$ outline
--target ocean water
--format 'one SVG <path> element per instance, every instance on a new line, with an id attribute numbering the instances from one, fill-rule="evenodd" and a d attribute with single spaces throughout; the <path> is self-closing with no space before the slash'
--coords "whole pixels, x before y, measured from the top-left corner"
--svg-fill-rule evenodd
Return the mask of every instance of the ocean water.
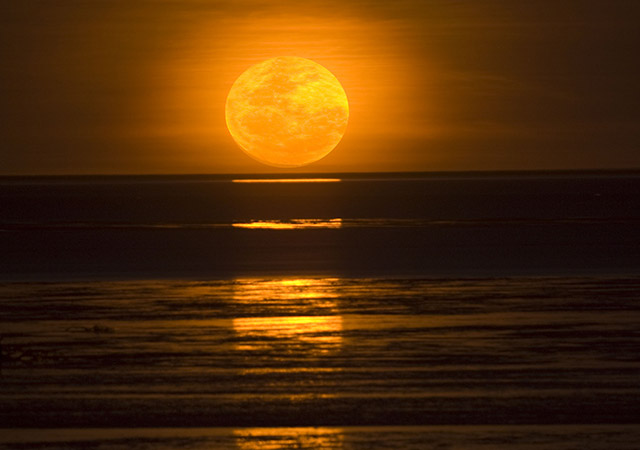
<path id="1" fill-rule="evenodd" d="M 640 256 L 640 173 L 516 174 L 461 174 L 384 176 L 380 174 L 327 176 L 314 182 L 285 182 L 227 177 L 100 177 L 0 178 L 0 279 L 27 280 L 190 278 L 201 279 L 272 275 L 282 276 L 319 275 L 367 277 L 372 276 L 480 276 L 636 273 Z"/>
<path id="2" fill-rule="evenodd" d="M 0 325 L 2 352 L 0 379 L 0 448 L 277 449 L 281 448 L 392 449 L 636 449 L 640 436 L 640 334 L 638 324 L 640 317 L 640 176 L 632 173 L 470 174 L 391 176 L 334 176 L 319 180 L 267 180 L 196 177 L 9 178 L 0 180 Z"/>

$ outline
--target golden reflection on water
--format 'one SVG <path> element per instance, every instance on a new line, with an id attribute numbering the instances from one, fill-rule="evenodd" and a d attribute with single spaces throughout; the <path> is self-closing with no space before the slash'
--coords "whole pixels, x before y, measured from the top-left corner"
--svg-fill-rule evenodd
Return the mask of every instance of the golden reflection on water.
<path id="1" fill-rule="evenodd" d="M 342 219 L 338 218 L 332 219 L 302 219 L 280 220 L 257 220 L 246 222 L 231 224 L 234 228 L 257 229 L 286 230 L 299 229 L 321 228 L 330 229 L 342 228 Z"/>
<path id="2" fill-rule="evenodd" d="M 338 178 L 279 178 L 277 179 L 233 179 L 232 182 L 235 183 L 318 183 L 337 182 L 341 182 L 342 180 Z"/>
<path id="3" fill-rule="evenodd" d="M 254 317 L 233 319 L 233 326 L 236 333 L 241 337 L 247 339 L 239 342 L 237 348 L 241 350 L 253 350 L 265 347 L 271 347 L 276 343 L 296 346 L 303 345 L 308 346 L 307 352 L 311 355 L 325 354 L 334 351 L 342 342 L 342 318 L 338 316 L 294 316 L 290 317 Z"/>
<path id="4" fill-rule="evenodd" d="M 337 351 L 342 344 L 343 317 L 338 314 L 337 295 L 334 289 L 335 279 L 280 279 L 278 280 L 238 280 L 234 294 L 234 301 L 239 304 L 250 302 L 259 306 L 261 314 L 256 316 L 232 318 L 233 328 L 238 338 L 236 345 L 237 350 L 284 351 L 304 351 L 304 356 L 320 356 Z"/>
<path id="5" fill-rule="evenodd" d="M 335 307 L 338 296 L 335 286 L 340 279 L 334 278 L 286 278 L 282 279 L 237 279 L 234 288 L 233 299 L 237 302 L 261 302 L 285 301 L 282 305 L 290 309 L 286 312 L 291 315 L 295 306 L 294 301 L 300 299 L 315 300 L 311 302 L 305 302 L 304 306 L 313 307 Z"/>
<path id="6" fill-rule="evenodd" d="M 234 429 L 233 433 L 236 438 L 236 445 L 239 450 L 267 450 L 292 449 L 342 449 L 344 446 L 344 435 L 342 430 L 338 428 L 278 428 L 275 430 L 272 428 L 249 428 L 245 429 Z"/>

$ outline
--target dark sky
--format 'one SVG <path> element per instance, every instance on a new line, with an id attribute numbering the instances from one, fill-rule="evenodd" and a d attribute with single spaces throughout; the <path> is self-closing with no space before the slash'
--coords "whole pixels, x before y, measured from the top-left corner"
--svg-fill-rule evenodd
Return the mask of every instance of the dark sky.
<path id="1" fill-rule="evenodd" d="M 350 100 L 351 116 L 348 131 L 336 151 L 304 171 L 391 171 L 640 168 L 640 1 L 611 0 L 515 1 L 511 0 L 325 1 L 84 0 L 46 1 L 3 1 L 0 7 L 0 174 L 182 173 L 208 173 L 281 171 L 263 166 L 242 154 L 229 135 L 224 124 L 224 101 L 232 82 L 250 65 L 273 56 L 294 55 L 311 58 L 331 70 L 342 83 Z"/>

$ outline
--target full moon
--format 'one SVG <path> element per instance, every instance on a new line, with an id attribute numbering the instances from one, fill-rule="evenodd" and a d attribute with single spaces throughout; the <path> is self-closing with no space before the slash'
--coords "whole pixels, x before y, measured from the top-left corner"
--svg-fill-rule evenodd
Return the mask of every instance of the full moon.
<path id="1" fill-rule="evenodd" d="M 345 92 L 337 78 L 328 70 L 316 62 L 300 57 L 277 57 L 254 65 L 241 74 L 232 86 L 226 101 L 226 123 L 232 137 L 249 156 L 267 165 L 286 168 L 307 165 L 324 157 L 334 149 L 344 135 L 347 125 L 349 113 L 348 101 Z"/>

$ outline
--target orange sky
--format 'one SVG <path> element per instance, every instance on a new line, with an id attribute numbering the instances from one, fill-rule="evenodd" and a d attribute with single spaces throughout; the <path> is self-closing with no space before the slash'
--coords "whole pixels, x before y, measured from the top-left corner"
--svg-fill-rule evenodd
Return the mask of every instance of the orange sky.
<path id="1" fill-rule="evenodd" d="M 350 101 L 350 122 L 345 137 L 333 153 L 315 164 L 293 170 L 312 172 L 640 168 L 639 71 L 636 53 L 640 39 L 637 32 L 638 3 L 629 1 L 599 2 L 594 1 L 532 2 L 517 5 L 508 0 L 451 1 L 294 1 L 266 2 L 255 0 L 229 1 L 70 0 L 63 2 L 32 1 L 3 6 L 0 22 L 2 65 L 0 69 L 1 160 L 0 174 L 179 173 L 247 173 L 283 171 L 255 162 L 238 149 L 225 127 L 224 98 L 237 76 L 254 63 L 282 54 L 306 57 L 326 66 L 342 83 Z"/>

